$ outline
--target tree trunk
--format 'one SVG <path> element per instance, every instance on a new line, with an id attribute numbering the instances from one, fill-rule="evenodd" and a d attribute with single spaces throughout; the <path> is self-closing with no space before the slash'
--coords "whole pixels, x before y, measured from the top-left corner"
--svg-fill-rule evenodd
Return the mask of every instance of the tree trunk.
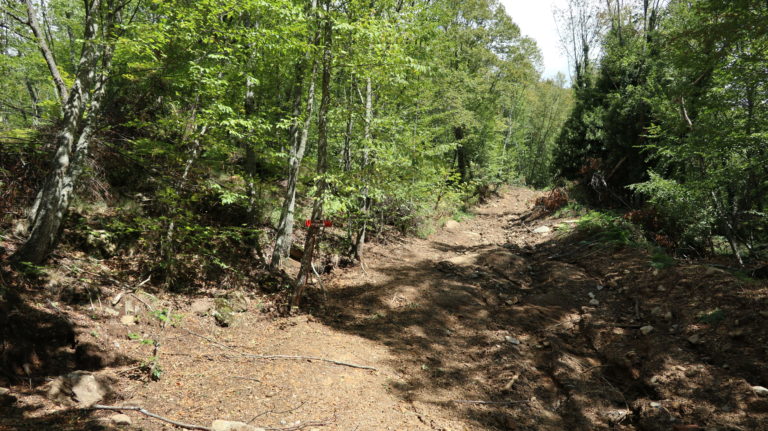
<path id="1" fill-rule="evenodd" d="M 52 52 L 47 42 L 47 38 L 39 24 L 36 11 L 33 4 L 32 0 L 26 0 L 28 19 L 27 23 L 34 35 L 40 51 L 48 67 L 60 100 L 63 103 L 69 99 L 68 89 L 60 73 Z M 86 18 L 91 20 L 94 27 L 90 30 L 86 28 L 86 31 L 92 31 L 95 38 L 96 32 L 94 17 L 90 16 Z M 98 9 L 99 5 L 99 0 L 95 0 L 91 10 Z M 86 48 L 84 47 L 84 54 Z"/>
<path id="2" fill-rule="evenodd" d="M 328 113 L 330 102 L 330 89 L 332 58 L 331 48 L 332 38 L 332 22 L 326 15 L 324 29 L 324 43 L 321 97 L 318 120 L 317 175 L 316 191 L 311 220 L 321 220 L 323 216 L 324 193 L 326 186 L 325 174 L 327 170 L 327 139 Z M 312 263 L 315 247 L 318 241 L 321 227 L 318 223 L 312 223 L 306 238 L 303 255 L 295 289 L 291 302 L 291 307 L 298 307 L 307 281 L 312 270 Z"/>
<path id="3" fill-rule="evenodd" d="M 457 158 L 458 169 L 460 177 L 460 182 L 465 183 L 469 181 L 469 166 L 468 157 L 466 149 L 461 141 L 463 140 L 464 136 L 464 131 L 463 127 L 454 127 L 454 137 L 458 145 L 456 150 Z"/>
<path id="4" fill-rule="evenodd" d="M 51 170 L 30 211 L 31 226 L 28 238 L 12 257 L 13 261 L 40 264 L 56 246 L 59 238 L 77 180 L 82 172 L 88 153 L 89 145 L 94 129 L 93 121 L 98 115 L 105 95 L 107 76 L 111 64 L 112 48 L 107 42 L 102 50 L 98 53 L 96 39 L 98 32 L 98 26 L 96 22 L 100 6 L 100 0 L 94 0 L 86 13 L 85 34 L 83 47 L 74 84 L 67 92 L 68 96 L 63 106 L 63 117 L 60 130 L 56 136 L 56 151 L 52 161 Z M 52 57 L 46 57 L 44 37 L 37 37 L 40 48 L 49 65 L 54 82 L 61 76 Z M 30 0 L 27 4 L 31 24 L 35 13 Z M 98 61 L 102 62 L 101 71 L 97 77 Z"/>
<path id="5" fill-rule="evenodd" d="M 365 143 L 361 165 L 361 170 L 364 172 L 369 162 L 369 157 L 371 138 L 371 125 L 373 118 L 372 99 L 373 95 L 371 78 L 367 76 L 366 85 L 365 112 L 364 139 Z M 370 210 L 371 202 L 368 196 L 368 187 L 366 183 L 362 190 L 362 196 L 361 211 L 362 223 L 358 231 L 354 247 L 354 257 L 362 263 L 367 226 L 367 220 Z M 363 181 L 368 180 L 363 172 Z"/>
<path id="6" fill-rule="evenodd" d="M 306 57 L 296 65 L 295 81 L 293 99 L 293 122 L 289 130 L 291 145 L 289 156 L 287 183 L 282 205 L 280 218 L 278 225 L 274 249 L 272 255 L 270 266 L 273 270 L 280 267 L 284 258 L 288 257 L 291 247 L 293 232 L 296 188 L 301 165 L 306 148 L 314 105 L 315 85 L 317 70 L 317 60 L 313 60 L 310 82 L 307 98 L 307 102 L 303 127 L 299 128 L 299 118 L 301 114 L 301 107 L 306 60 L 312 55 L 308 52 Z M 316 45 L 321 35 L 318 28 L 312 38 L 311 44 Z M 317 20 L 316 0 L 313 0 L 311 7 Z"/>
<path id="7" fill-rule="evenodd" d="M 273 269 L 280 267 L 283 259 L 289 255 L 292 241 L 294 218 L 296 190 L 299 172 L 305 151 L 314 107 L 317 67 L 316 60 L 313 64 L 307 99 L 306 114 L 300 136 L 298 136 L 298 125 L 294 126 L 297 130 L 293 132 L 292 145 L 289 156 L 289 167 L 287 183 L 274 249 L 270 265 Z M 295 119 L 298 121 L 298 114 Z"/>

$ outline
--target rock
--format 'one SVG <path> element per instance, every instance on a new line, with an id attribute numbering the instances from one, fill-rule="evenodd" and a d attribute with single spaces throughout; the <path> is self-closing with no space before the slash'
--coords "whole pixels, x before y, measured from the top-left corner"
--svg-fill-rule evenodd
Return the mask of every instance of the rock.
<path id="1" fill-rule="evenodd" d="M 457 221 L 453 220 L 448 220 L 445 224 L 445 229 L 450 230 L 454 230 L 458 228 L 460 224 Z"/>
<path id="2" fill-rule="evenodd" d="M 136 320 L 135 316 L 126 314 L 121 317 L 120 322 L 125 325 L 128 326 L 132 326 L 136 324 Z"/>
<path id="3" fill-rule="evenodd" d="M 696 345 L 697 344 L 701 344 L 702 342 L 701 337 L 697 334 L 693 334 L 693 335 L 687 338 L 687 341 L 692 344 Z"/>
<path id="4" fill-rule="evenodd" d="M 647 335 L 651 333 L 654 329 L 654 327 L 650 325 L 647 325 L 640 328 L 640 332 L 644 335 Z"/>
<path id="5" fill-rule="evenodd" d="M 600 304 L 600 301 L 596 299 L 591 299 L 589 302 L 590 305 L 596 306 Z"/>
<path id="6" fill-rule="evenodd" d="M 759 396 L 763 397 L 767 397 L 768 395 L 768 388 L 766 388 L 762 386 L 752 386 L 752 390 Z"/>
<path id="7" fill-rule="evenodd" d="M 242 422 L 219 420 L 214 420 L 211 426 L 211 431 L 266 431 L 262 428 L 257 428 Z"/>
<path id="8" fill-rule="evenodd" d="M 202 298 L 194 301 L 193 302 L 190 307 L 190 311 L 195 314 L 200 316 L 204 316 L 209 314 L 214 307 L 213 301 L 209 298 Z"/>
<path id="9" fill-rule="evenodd" d="M 90 230 L 87 235 L 85 242 L 89 249 L 89 250 L 97 252 L 103 257 L 109 257 L 115 254 L 117 250 L 117 244 L 114 237 L 111 233 L 104 230 Z"/>
<path id="10" fill-rule="evenodd" d="M 231 326 L 234 322 L 235 317 L 234 312 L 226 298 L 221 297 L 215 299 L 214 304 L 214 309 L 213 316 L 219 326 L 226 327 Z"/>
<path id="11" fill-rule="evenodd" d="M 115 317 L 119 316 L 120 315 L 119 311 L 116 310 L 110 307 L 104 307 L 103 310 L 104 313 L 110 316 Z"/>
<path id="12" fill-rule="evenodd" d="M 47 394 L 48 398 L 58 403 L 83 408 L 89 407 L 103 400 L 111 391 L 106 381 L 98 379 L 93 374 L 83 371 L 77 371 L 58 377 L 51 382 Z"/>
<path id="13" fill-rule="evenodd" d="M 588 292 L 588 296 L 592 299 L 595 299 L 595 296 L 593 292 Z"/>
<path id="14" fill-rule="evenodd" d="M 671 311 L 667 311 L 663 316 L 664 319 L 670 321 L 668 320 L 672 320 L 672 316 L 673 318 Z"/>
<path id="15" fill-rule="evenodd" d="M 662 405 L 658 402 L 651 402 L 650 405 L 650 407 L 655 408 L 660 408 L 661 406 Z"/>
<path id="16" fill-rule="evenodd" d="M 114 414 L 116 415 L 112 415 L 109 419 L 112 424 L 119 426 L 124 426 L 131 425 L 132 423 L 131 417 L 125 414 Z"/>
<path id="17" fill-rule="evenodd" d="M 655 316 L 659 316 L 662 315 L 663 311 L 662 308 L 657 306 L 658 307 L 654 307 L 651 311 L 651 315 Z"/>
<path id="18" fill-rule="evenodd" d="M 547 226 L 541 226 L 533 230 L 534 233 L 541 234 L 547 234 L 551 232 L 551 228 Z"/>
<path id="19" fill-rule="evenodd" d="M 510 343 L 516 345 L 517 345 L 521 344 L 520 340 L 514 337 L 510 336 L 505 336 L 505 340 Z"/>
<path id="20" fill-rule="evenodd" d="M 249 301 L 245 294 L 241 291 L 232 291 L 227 294 L 226 297 L 229 302 L 229 305 L 232 310 L 236 312 L 246 312 L 248 309 Z"/>
<path id="21" fill-rule="evenodd" d="M 505 299 L 505 304 L 509 306 L 514 305 L 520 302 L 520 301 L 519 297 L 515 296 L 512 296 L 512 297 L 506 300 Z"/>

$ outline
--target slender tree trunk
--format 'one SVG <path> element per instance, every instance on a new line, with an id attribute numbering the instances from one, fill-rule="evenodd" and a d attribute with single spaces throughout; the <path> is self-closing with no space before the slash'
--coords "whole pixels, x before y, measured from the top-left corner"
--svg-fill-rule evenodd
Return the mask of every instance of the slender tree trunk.
<path id="1" fill-rule="evenodd" d="M 295 206 L 296 190 L 301 164 L 306 148 L 314 107 L 317 67 L 316 60 L 313 64 L 308 93 L 305 117 L 300 136 L 294 133 L 293 142 L 289 156 L 289 165 L 288 178 L 277 234 L 275 246 L 270 264 L 272 268 L 280 267 L 283 259 L 289 255 L 292 242 Z"/>
<path id="2" fill-rule="evenodd" d="M 365 114 L 364 137 L 364 147 L 362 157 L 361 168 L 363 173 L 369 164 L 370 147 L 372 134 L 371 133 L 371 127 L 373 116 L 372 100 L 373 96 L 371 78 L 367 76 L 366 83 Z M 367 184 L 362 188 L 362 198 L 361 209 L 362 223 L 357 233 L 354 252 L 355 259 L 362 261 L 363 257 L 368 215 L 370 211 L 371 201 L 368 195 L 369 192 Z M 368 180 L 364 173 L 363 176 L 364 182 Z"/>
<path id="3" fill-rule="evenodd" d="M 74 83 L 71 89 L 63 88 L 68 97 L 62 107 L 63 117 L 60 130 L 56 136 L 56 151 L 52 161 L 51 170 L 30 211 L 31 226 L 27 240 L 16 252 L 12 259 L 17 262 L 41 263 L 55 247 L 59 238 L 77 180 L 82 172 L 88 153 L 89 145 L 94 129 L 93 120 L 98 117 L 106 90 L 108 72 L 111 65 L 112 46 L 106 42 L 100 52 L 97 48 L 98 25 L 96 20 L 99 14 L 100 0 L 93 0 L 90 7 L 86 12 L 85 30 L 83 48 Z M 60 74 L 53 58 L 46 56 L 44 37 L 36 37 L 48 65 L 55 83 Z M 35 14 L 31 0 L 27 0 L 27 4 L 30 17 L 30 26 Z M 99 60 L 101 60 L 101 71 L 97 74 Z M 118 21 L 120 16 L 116 15 L 111 18 Z M 112 30 L 108 25 L 107 34 Z"/>
<path id="4" fill-rule="evenodd" d="M 248 225 L 255 226 L 260 222 L 261 216 L 261 211 L 259 210 L 260 196 L 256 180 L 258 173 L 257 155 L 252 142 L 246 140 L 243 143 L 246 152 L 245 169 L 248 175 L 247 188 L 249 203 L 248 208 Z M 253 79 L 249 77 L 246 80 L 246 92 L 244 102 L 244 109 L 246 117 L 250 119 L 256 112 L 256 102 Z M 250 245 L 256 257 L 262 265 L 266 263 L 263 253 L 259 236 L 259 232 L 255 231 L 250 241 Z"/>
<path id="5" fill-rule="evenodd" d="M 54 83 L 60 101 L 64 102 L 69 100 L 68 89 L 59 71 L 52 51 L 47 42 L 47 38 L 37 19 L 37 14 L 32 0 L 25 0 L 27 9 L 28 19 L 27 23 L 34 35 L 40 51 L 48 67 Z M 93 31 L 93 38 L 96 34 L 96 30 L 95 17 L 90 16 L 86 19 L 91 19 L 93 28 L 85 31 Z M 99 7 L 99 0 L 94 0 L 91 11 L 96 11 Z"/>
<path id="6" fill-rule="evenodd" d="M 324 41 L 323 64 L 321 91 L 321 101 L 319 110 L 318 121 L 317 174 L 316 191 L 311 220 L 320 220 L 323 216 L 324 194 L 327 185 L 325 175 L 327 168 L 327 141 L 328 113 L 330 102 L 330 89 L 332 58 L 331 48 L 332 38 L 332 22 L 326 15 L 324 27 Z M 313 223 L 310 228 L 305 241 L 304 252 L 301 262 L 301 267 L 297 279 L 296 287 L 291 302 L 291 307 L 298 307 L 306 284 L 312 270 L 312 263 L 315 247 L 319 239 L 319 234 L 321 227 L 318 223 Z"/>
<path id="7" fill-rule="evenodd" d="M 271 269 L 280 268 L 283 259 L 289 255 L 292 242 L 294 219 L 296 188 L 301 165 L 306 148 L 314 105 L 316 76 L 317 72 L 317 60 L 313 60 L 303 127 L 299 127 L 299 120 L 301 113 L 303 86 L 306 63 L 311 54 L 307 53 L 306 57 L 296 65 L 295 80 L 293 96 L 293 122 L 289 130 L 291 146 L 289 154 L 287 183 L 282 205 L 280 218 L 278 225 L 274 249 L 272 255 L 270 265 Z M 311 40 L 311 45 L 316 45 L 321 34 L 317 28 Z M 317 10 L 316 1 L 312 0 L 311 10 L 315 12 L 315 22 L 317 22 Z"/>
<path id="8" fill-rule="evenodd" d="M 464 131 L 463 127 L 454 127 L 454 137 L 458 144 L 456 151 L 457 161 L 460 178 L 460 183 L 465 183 L 469 181 L 469 163 L 467 157 L 467 152 L 462 141 L 464 137 Z"/>

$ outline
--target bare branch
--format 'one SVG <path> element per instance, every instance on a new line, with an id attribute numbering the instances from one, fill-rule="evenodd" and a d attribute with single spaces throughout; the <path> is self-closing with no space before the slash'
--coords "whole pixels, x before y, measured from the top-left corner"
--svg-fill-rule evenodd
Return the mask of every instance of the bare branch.
<path id="1" fill-rule="evenodd" d="M 98 410 L 123 411 L 127 410 L 130 411 L 135 411 L 147 416 L 173 425 L 185 429 L 205 431 L 212 431 L 212 428 L 180 422 L 158 415 L 138 406 L 112 406 L 98 405 L 98 404 L 91 407 L 91 409 Z"/>

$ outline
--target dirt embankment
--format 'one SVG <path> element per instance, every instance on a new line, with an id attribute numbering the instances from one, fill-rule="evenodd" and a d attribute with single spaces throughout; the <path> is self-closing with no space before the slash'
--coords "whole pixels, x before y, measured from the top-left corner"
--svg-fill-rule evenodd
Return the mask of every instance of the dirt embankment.
<path id="1" fill-rule="evenodd" d="M 64 410 L 49 403 L 39 392 L 47 376 L 88 364 L 113 378 L 115 389 L 112 405 L 139 405 L 167 417 L 208 426 L 213 419 L 237 420 L 265 427 L 348 431 L 413 430 L 768 430 L 768 399 L 754 391 L 753 386 L 768 386 L 768 290 L 765 283 L 742 281 L 717 267 L 687 262 L 656 270 L 647 254 L 636 248 L 618 248 L 583 239 L 555 227 L 573 220 L 542 219 L 530 225 L 522 222 L 538 193 L 517 188 L 476 209 L 473 218 L 451 223 L 427 240 L 408 239 L 396 244 L 370 246 L 366 268 L 341 269 L 313 291 L 308 314 L 287 318 L 271 317 L 267 298 L 252 293 L 247 309 L 227 328 L 220 328 L 207 313 L 211 299 L 180 297 L 140 297 L 138 323 L 103 313 L 104 308 L 85 300 L 68 305 L 52 305 L 44 296 L 8 311 L 6 323 L 20 316 L 49 323 L 29 332 L 30 325 L 7 326 L 3 336 L 56 328 L 56 348 L 35 349 L 41 371 L 25 378 L 23 369 L 5 370 L 0 386 L 8 385 L 18 402 L 0 408 L 0 429 L 102 429 L 109 426 L 97 419 L 110 413 Z M 374 371 L 314 360 L 258 357 L 253 355 L 300 355 L 375 367 Z M 142 416 L 132 416 L 135 429 L 158 430 L 170 427 Z M 154 358 L 163 371 L 158 382 L 146 379 L 146 364 Z M 6 355 L 29 356 L 30 350 L 6 348 Z M 170 320 L 158 317 L 158 310 L 169 310 Z M 45 368 L 44 363 L 59 363 L 61 369 Z"/>

